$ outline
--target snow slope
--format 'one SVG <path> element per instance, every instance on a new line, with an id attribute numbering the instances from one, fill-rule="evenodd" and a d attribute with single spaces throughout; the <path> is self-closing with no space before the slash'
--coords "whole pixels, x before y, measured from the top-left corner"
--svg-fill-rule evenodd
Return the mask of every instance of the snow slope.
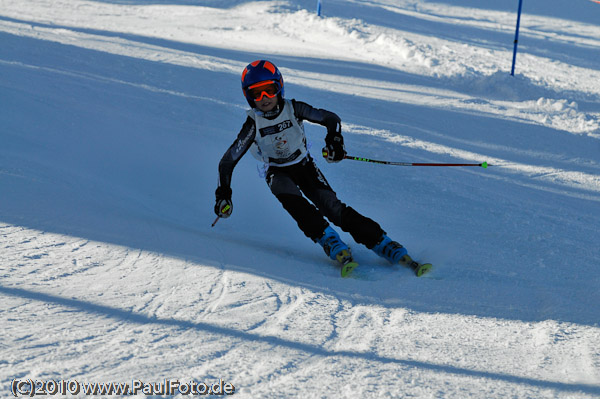
<path id="1" fill-rule="evenodd" d="M 9 397 L 13 379 L 127 383 L 173 380 L 213 383 L 221 379 L 234 385 L 236 398 L 310 397 L 525 398 L 600 398 L 600 75 L 600 5 L 588 0 L 524 2 L 516 77 L 509 76 L 517 2 L 382 0 L 323 0 L 323 18 L 315 16 L 315 1 L 145 0 L 0 0 L 0 397 Z M 234 215 L 211 228 L 218 161 L 241 127 L 246 106 L 239 87 L 239 76 L 246 63 L 261 58 L 273 60 L 285 74 L 286 95 L 335 112 L 342 118 L 347 149 L 352 155 L 406 162 L 490 162 L 489 169 L 393 167 L 346 161 L 333 165 L 314 157 L 341 199 L 377 221 L 417 258 L 432 261 L 435 271 L 420 280 L 401 267 L 392 267 L 342 233 L 361 265 L 354 278 L 344 280 L 319 247 L 304 237 L 258 176 L 255 162 L 249 155 L 238 164 L 233 179 Z M 316 156 L 325 136 L 321 126 L 306 125 Z"/>

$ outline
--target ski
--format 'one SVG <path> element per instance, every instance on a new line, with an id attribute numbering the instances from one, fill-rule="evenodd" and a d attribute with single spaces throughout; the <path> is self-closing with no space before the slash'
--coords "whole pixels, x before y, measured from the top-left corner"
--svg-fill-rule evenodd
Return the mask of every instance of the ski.
<path id="1" fill-rule="evenodd" d="M 400 263 L 411 268 L 415 273 L 417 277 L 420 277 L 427 273 L 431 270 L 433 264 L 427 263 L 420 263 L 415 261 L 408 255 L 404 255 L 400 261 Z"/>
<path id="2" fill-rule="evenodd" d="M 341 276 L 344 277 L 348 277 L 351 273 L 358 265 L 358 263 L 353 261 L 350 261 L 343 265 L 342 264 L 341 272 Z"/>
<path id="3" fill-rule="evenodd" d="M 353 270 L 358 266 L 358 263 L 354 261 L 354 260 L 349 249 L 347 250 L 343 250 L 335 256 L 337 260 L 341 265 L 341 277 L 348 277 Z"/>
<path id="4" fill-rule="evenodd" d="M 341 266 L 341 277 L 349 277 L 354 269 L 359 265 L 353 258 L 349 251 L 343 250 L 335 257 Z M 431 263 L 420 263 L 415 261 L 408 255 L 404 255 L 400 261 L 400 264 L 411 268 L 414 272 L 417 277 L 420 277 L 429 272 L 433 267 Z"/>

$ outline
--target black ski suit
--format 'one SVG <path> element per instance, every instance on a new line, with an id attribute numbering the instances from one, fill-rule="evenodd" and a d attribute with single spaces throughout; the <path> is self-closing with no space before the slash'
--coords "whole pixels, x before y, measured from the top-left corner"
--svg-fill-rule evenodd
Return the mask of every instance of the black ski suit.
<path id="1" fill-rule="evenodd" d="M 251 110 L 248 117 L 236 139 L 223 156 L 219 164 L 219 187 L 216 192 L 231 192 L 230 188 L 232 173 L 237 163 L 253 144 L 257 145 L 258 151 L 265 150 L 262 156 L 269 165 L 266 175 L 266 181 L 272 192 L 296 222 L 305 235 L 316 242 L 324 233 L 325 228 L 329 225 L 325 218 L 350 234 L 357 243 L 363 244 L 368 248 L 373 248 L 385 233 L 377 222 L 362 215 L 339 200 L 306 148 L 306 140 L 304 136 L 303 121 L 307 121 L 327 127 L 326 143 L 334 140 L 343 144 L 340 117 L 329 111 L 315 108 L 303 102 L 280 100 L 277 113 L 267 117 L 258 112 Z M 281 150 L 288 142 L 297 143 L 289 150 Z"/>

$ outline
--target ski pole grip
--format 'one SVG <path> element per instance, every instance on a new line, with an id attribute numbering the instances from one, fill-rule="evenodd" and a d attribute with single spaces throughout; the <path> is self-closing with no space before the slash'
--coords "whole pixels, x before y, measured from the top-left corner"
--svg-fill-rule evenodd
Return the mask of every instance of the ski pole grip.
<path id="1" fill-rule="evenodd" d="M 327 147 L 323 147 L 322 150 L 322 154 L 323 158 L 327 158 L 328 156 L 328 151 Z"/>

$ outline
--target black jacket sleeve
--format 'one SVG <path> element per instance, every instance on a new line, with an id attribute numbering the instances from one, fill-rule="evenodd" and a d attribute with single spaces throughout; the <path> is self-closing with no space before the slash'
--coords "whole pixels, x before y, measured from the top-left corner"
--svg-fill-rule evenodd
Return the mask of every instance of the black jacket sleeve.
<path id="1" fill-rule="evenodd" d="M 325 139 L 326 142 L 337 141 L 343 144 L 343 140 L 341 132 L 341 120 L 337 114 L 327 110 L 315 108 L 308 104 L 300 101 L 292 100 L 292 103 L 294 107 L 294 112 L 299 121 L 306 120 L 310 122 L 319 124 L 327 128 L 327 135 Z"/>
<path id="2" fill-rule="evenodd" d="M 219 186 L 217 189 L 217 193 L 229 193 L 231 196 L 231 181 L 234 168 L 250 147 L 254 141 L 256 133 L 255 122 L 249 115 L 236 139 L 223 156 L 219 164 L 218 170 L 219 172 Z"/>

